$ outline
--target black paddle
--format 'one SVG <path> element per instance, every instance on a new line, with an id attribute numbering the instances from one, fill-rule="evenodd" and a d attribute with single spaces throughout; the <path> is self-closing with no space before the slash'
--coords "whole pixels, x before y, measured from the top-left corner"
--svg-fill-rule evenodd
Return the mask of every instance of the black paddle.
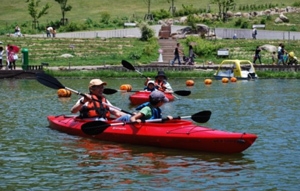
<path id="1" fill-rule="evenodd" d="M 60 83 L 57 79 L 47 74 L 43 73 L 37 73 L 36 76 L 37 81 L 46 86 L 55 89 L 66 89 L 71 91 L 77 94 L 78 95 L 84 96 L 86 95 L 70 88 L 66 87 Z M 103 102 L 102 103 L 107 105 L 107 106 L 117 110 L 128 114 L 133 115 L 131 112 L 125 111 L 115 106 L 109 105 Z M 100 100 L 96 100 L 94 101 L 98 101 Z"/>
<path id="2" fill-rule="evenodd" d="M 108 128 L 108 127 L 113 126 L 117 126 L 121 125 L 137 123 L 135 122 L 128 122 L 110 123 L 102 121 L 93 121 L 85 123 L 81 127 L 81 129 L 85 134 L 90 135 L 96 135 L 100 134 Z M 207 122 L 210 118 L 211 114 L 211 111 L 205 110 L 192 115 L 193 116 L 181 116 L 175 117 L 172 119 L 177 119 L 190 118 L 196 122 L 203 123 Z M 154 122 L 161 122 L 169 120 L 168 118 L 163 118 L 159 119 L 155 119 L 142 121 L 143 123 Z"/>
<path id="3" fill-rule="evenodd" d="M 123 67 L 127 68 L 129 70 L 138 72 L 139 74 L 146 78 L 148 77 L 146 76 L 142 73 L 136 69 L 135 68 L 133 65 L 125 60 L 122 60 L 122 63 Z"/>
<path id="4" fill-rule="evenodd" d="M 109 94 L 107 95 L 112 94 L 113 94 L 119 91 L 122 92 L 138 92 L 140 91 L 135 91 L 119 90 L 109 88 L 105 88 L 103 92 L 105 94 Z M 191 94 L 191 91 L 185 90 L 180 90 L 172 92 L 175 93 L 181 96 L 187 96 Z"/>

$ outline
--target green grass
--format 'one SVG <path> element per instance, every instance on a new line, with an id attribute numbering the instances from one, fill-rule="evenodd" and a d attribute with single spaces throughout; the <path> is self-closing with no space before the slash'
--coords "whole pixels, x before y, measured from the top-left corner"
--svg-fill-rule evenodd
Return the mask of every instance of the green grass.
<path id="1" fill-rule="evenodd" d="M 74 66 L 95 65 L 120 65 L 120 61 L 124 59 L 132 63 L 147 64 L 158 59 L 158 46 L 157 41 L 145 42 L 135 38 L 115 38 L 103 40 L 99 38 L 91 39 L 80 39 L 58 38 L 54 39 L 46 38 L 34 38 L 28 37 L 22 38 L 0 37 L 0 41 L 3 41 L 4 46 L 9 43 L 18 45 L 22 48 L 27 48 L 29 53 L 29 65 L 39 65 L 43 62 L 49 63 L 52 66 L 61 66 L 68 67 L 69 65 Z M 206 40 L 198 39 L 199 41 L 196 46 L 209 46 L 213 49 L 204 56 L 197 57 L 195 60 L 198 64 L 205 64 L 210 61 L 218 65 L 224 58 L 218 58 L 216 49 L 223 48 L 229 49 L 230 53 L 230 59 L 246 59 L 252 61 L 255 49 L 257 45 L 271 44 L 277 47 L 280 42 L 284 43 L 287 51 L 294 51 L 295 55 L 299 57 L 300 51 L 300 41 L 298 40 L 291 41 L 265 40 L 254 40 L 241 39 L 235 40 L 231 39 L 211 40 Z M 271 53 L 266 51 L 262 51 L 261 55 L 263 64 L 271 64 Z M 187 55 L 187 49 L 188 40 L 185 39 L 180 41 L 184 48 Z M 74 56 L 73 58 L 64 58 L 60 56 L 63 54 L 70 54 Z M 74 45 L 74 49 L 70 48 L 70 45 Z M 136 57 L 141 57 L 137 60 L 133 59 Z M 21 65 L 20 60 L 16 64 Z"/>
<path id="2" fill-rule="evenodd" d="M 157 59 L 157 55 L 156 51 L 147 52 L 145 48 L 149 46 L 158 51 L 158 43 L 156 40 L 147 42 L 140 41 L 139 39 L 133 38 L 120 38 L 102 39 L 98 38 L 92 39 L 80 39 L 58 38 L 51 39 L 49 38 L 36 38 L 26 37 L 24 38 L 0 37 L 0 41 L 3 41 L 4 46 L 9 43 L 17 45 L 22 48 L 27 48 L 29 53 L 29 65 L 39 65 L 43 62 L 48 63 L 52 66 L 67 66 L 71 63 L 71 66 L 96 65 L 118 65 L 122 59 L 131 60 L 135 57 L 141 57 L 139 62 L 148 63 Z M 75 57 L 70 58 L 64 58 L 60 56 L 64 54 L 70 54 Z M 69 46 L 74 46 L 74 49 L 73 49 Z"/>

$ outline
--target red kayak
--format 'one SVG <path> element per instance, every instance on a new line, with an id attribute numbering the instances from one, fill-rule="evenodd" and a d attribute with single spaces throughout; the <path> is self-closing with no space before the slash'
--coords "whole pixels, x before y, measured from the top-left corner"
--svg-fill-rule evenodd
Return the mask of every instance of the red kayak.
<path id="1" fill-rule="evenodd" d="M 145 103 L 145 102 L 149 102 L 149 96 L 151 92 L 147 91 L 139 91 L 137 92 L 133 93 L 135 94 L 130 95 L 129 99 L 131 103 L 131 104 L 135 105 L 139 105 Z M 175 98 L 172 93 L 164 93 L 165 95 L 169 100 L 170 101 L 174 101 L 174 97 Z"/>
<path id="2" fill-rule="evenodd" d="M 75 116 L 67 116 L 61 115 L 59 116 L 48 116 L 50 128 L 69 134 L 99 139 L 99 140 L 141 145 L 160 147 L 179 149 L 208 152 L 223 153 L 229 154 L 242 152 L 252 145 L 258 137 L 254 134 L 229 132 L 218 130 L 196 125 L 188 120 L 177 119 L 161 122 L 147 122 L 139 124 L 135 123 L 134 124 L 130 123 L 124 124 L 120 122 L 91 121 L 80 119 Z"/>

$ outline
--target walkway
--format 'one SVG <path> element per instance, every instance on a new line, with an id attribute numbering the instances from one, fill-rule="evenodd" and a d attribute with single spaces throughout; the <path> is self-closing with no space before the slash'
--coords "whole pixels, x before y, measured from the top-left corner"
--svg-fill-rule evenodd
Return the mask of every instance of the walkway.
<path id="1" fill-rule="evenodd" d="M 126 37 L 137 37 L 137 38 L 141 37 L 140 29 L 137 27 L 133 27 L 135 28 L 130 28 L 110 30 L 83 31 L 74 32 L 60 33 L 58 31 L 57 37 L 60 38 L 113 38 L 117 37 L 121 38 Z M 276 31 L 270 30 L 258 29 L 257 39 L 262 39 L 285 40 L 300 40 L 300 32 L 284 31 Z M 243 29 L 219 28 L 215 28 L 215 31 L 217 38 L 232 38 L 235 33 L 238 38 L 248 39 L 252 39 L 252 29 Z M 172 25 L 171 29 L 171 33 L 176 33 L 177 30 L 187 26 Z M 161 26 L 162 25 L 152 25 L 151 27 L 155 32 L 157 37 Z M 30 35 L 26 35 L 28 36 L 39 37 L 43 37 L 47 38 L 45 33 L 44 34 Z"/>

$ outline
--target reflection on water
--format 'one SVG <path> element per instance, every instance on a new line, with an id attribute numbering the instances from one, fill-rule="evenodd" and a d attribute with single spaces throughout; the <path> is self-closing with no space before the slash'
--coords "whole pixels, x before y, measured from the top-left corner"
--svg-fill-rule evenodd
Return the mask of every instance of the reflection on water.
<path id="1" fill-rule="evenodd" d="M 299 102 L 300 82 L 296 80 L 263 80 L 223 84 L 215 80 L 211 86 L 205 86 L 202 79 L 194 79 L 196 85 L 192 87 L 185 87 L 185 79 L 171 79 L 170 82 L 175 90 L 189 89 L 193 93 L 187 97 L 182 97 L 162 106 L 164 115 L 182 116 L 191 115 L 202 110 L 212 110 L 211 119 L 203 125 L 221 130 L 256 133 L 259 137 L 253 146 L 241 154 L 227 155 L 176 150 L 105 142 L 64 134 L 48 128 L 46 115 L 70 114 L 70 109 L 79 96 L 73 94 L 70 98 L 58 98 L 55 90 L 45 87 L 33 80 L 1 80 L 0 86 L 1 90 L 0 97 L 1 112 L 0 129 L 0 190 L 172 190 L 287 190 L 299 190 L 298 184 L 300 175 L 298 158 L 300 153 L 299 142 Z M 128 111 L 133 111 L 134 107 L 129 104 L 128 98 L 131 93 L 122 94 L 118 93 L 108 96 L 109 100 L 117 106 Z M 86 92 L 89 79 L 59 79 L 64 85 L 82 92 Z M 139 89 L 144 80 L 128 79 L 117 80 L 109 79 L 102 79 L 108 82 L 108 87 L 117 89 L 124 82 L 131 84 L 135 90 Z"/>

